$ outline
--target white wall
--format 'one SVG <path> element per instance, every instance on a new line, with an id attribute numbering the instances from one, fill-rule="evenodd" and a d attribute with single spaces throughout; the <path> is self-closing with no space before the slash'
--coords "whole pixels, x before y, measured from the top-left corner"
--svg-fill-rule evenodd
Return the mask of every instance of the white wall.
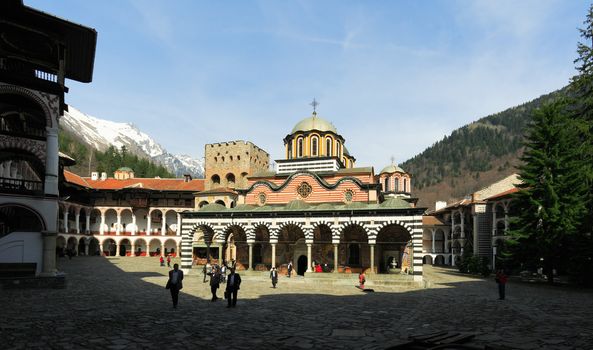
<path id="1" fill-rule="evenodd" d="M 36 274 L 41 273 L 42 263 L 43 241 L 40 232 L 14 232 L 6 236 L 5 236 L 0 239 L 0 263 L 37 263 L 37 269 Z"/>

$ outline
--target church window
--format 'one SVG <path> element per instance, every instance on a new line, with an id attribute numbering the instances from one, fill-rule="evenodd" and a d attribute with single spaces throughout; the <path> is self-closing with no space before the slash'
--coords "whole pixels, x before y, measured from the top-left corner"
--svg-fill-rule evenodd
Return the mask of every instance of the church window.
<path id="1" fill-rule="evenodd" d="M 266 198 L 267 200 L 266 194 L 264 192 L 260 192 L 258 196 L 258 200 L 260 205 L 264 205 L 266 202 Z"/>
<path id="2" fill-rule="evenodd" d="M 293 154 L 292 141 L 289 141 L 288 146 L 288 158 L 291 159 L 293 158 Z"/>
<path id="3" fill-rule="evenodd" d="M 300 137 L 297 141 L 297 157 L 303 157 L 303 139 L 301 138 Z"/>
<path id="4" fill-rule="evenodd" d="M 338 158 L 341 158 L 341 145 L 340 141 L 337 141 L 336 144 L 336 154 Z"/>
<path id="5" fill-rule="evenodd" d="M 312 191 L 312 187 L 306 182 L 302 182 L 297 188 L 297 192 L 301 198 L 306 198 L 310 195 Z"/>
<path id="6" fill-rule="evenodd" d="M 387 192 L 389 191 L 389 177 L 386 177 L 384 180 L 384 191 Z"/>
<path id="7" fill-rule="evenodd" d="M 220 179 L 219 175 L 215 174 L 211 177 L 212 184 L 220 184 Z"/>
<path id="8" fill-rule="evenodd" d="M 313 156 L 317 156 L 318 154 L 318 139 L 317 137 L 313 137 L 311 140 L 311 155 Z"/>
<path id="9" fill-rule="evenodd" d="M 349 203 L 352 202 L 353 198 L 353 194 L 354 195 L 352 190 L 346 190 L 344 193 L 344 198 L 345 202 Z"/>
<path id="10" fill-rule="evenodd" d="M 332 151 L 332 139 L 328 137 L 326 140 L 326 155 L 329 157 L 331 157 L 333 152 Z"/>
<path id="11" fill-rule="evenodd" d="M 408 191 L 407 186 L 408 188 L 407 183 L 407 179 L 404 178 L 403 183 L 403 191 L 407 193 Z"/>
<path id="12" fill-rule="evenodd" d="M 399 191 L 399 178 L 396 177 L 394 183 L 394 191 L 397 192 Z"/>

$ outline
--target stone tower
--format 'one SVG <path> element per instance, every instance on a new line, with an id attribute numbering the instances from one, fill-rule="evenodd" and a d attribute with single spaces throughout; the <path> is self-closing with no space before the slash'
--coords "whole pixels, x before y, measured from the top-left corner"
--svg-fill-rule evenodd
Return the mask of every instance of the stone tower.
<path id="1" fill-rule="evenodd" d="M 269 166 L 269 154 L 251 142 L 242 140 L 238 140 L 205 145 L 205 190 L 208 190 L 222 187 L 237 188 L 245 188 L 247 184 L 246 176 L 268 170 Z"/>

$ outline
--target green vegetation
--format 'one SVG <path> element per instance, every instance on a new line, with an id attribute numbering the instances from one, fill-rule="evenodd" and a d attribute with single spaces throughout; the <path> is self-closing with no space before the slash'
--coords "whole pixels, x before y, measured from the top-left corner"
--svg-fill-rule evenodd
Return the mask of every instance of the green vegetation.
<path id="1" fill-rule="evenodd" d="M 414 175 L 414 186 L 417 190 L 446 181 L 454 188 L 462 181 L 453 180 L 457 177 L 464 177 L 471 173 L 476 180 L 480 177 L 479 173 L 492 169 L 495 161 L 503 157 L 516 154 L 521 150 L 524 139 L 523 134 L 534 110 L 540 107 L 547 102 L 552 101 L 565 94 L 565 89 L 557 91 L 540 97 L 530 102 L 481 119 L 454 131 L 451 135 L 437 142 L 418 155 L 402 164 L 402 168 Z M 511 168 L 511 164 L 507 161 L 496 167 L 500 172 Z"/>
<path id="2" fill-rule="evenodd" d="M 170 178 L 175 177 L 167 169 L 148 160 L 129 153 L 124 145 L 118 150 L 112 145 L 104 152 L 97 151 L 82 143 L 71 134 L 60 128 L 59 137 L 59 147 L 60 151 L 67 154 L 76 160 L 77 164 L 68 169 L 82 176 L 90 176 L 90 171 L 108 172 L 109 177 L 113 175 L 114 171 L 121 167 L 128 167 L 133 169 L 136 177 L 145 177 L 149 178 L 158 176 L 164 178 Z"/>

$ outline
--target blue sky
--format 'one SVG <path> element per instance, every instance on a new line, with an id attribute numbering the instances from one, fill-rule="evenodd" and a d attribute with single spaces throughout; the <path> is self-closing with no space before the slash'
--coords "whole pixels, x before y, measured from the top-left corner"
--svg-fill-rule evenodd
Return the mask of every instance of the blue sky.
<path id="1" fill-rule="evenodd" d="M 104 119 L 133 123 L 152 136 L 171 152 L 203 157 L 204 143 L 243 139 L 251 141 L 268 151 L 274 160 L 283 157 L 283 138 L 297 122 L 311 114 L 310 102 L 315 97 L 319 102 L 318 115 L 334 123 L 358 165 L 382 168 L 393 157 L 400 163 L 417 154 L 455 129 L 479 118 L 527 101 L 564 86 L 575 73 L 576 44 L 590 1 L 495 1 L 246 1 L 24 0 L 27 5 L 96 29 L 99 33 L 93 83 L 81 84 L 71 81 L 67 102 L 88 114 Z"/>

